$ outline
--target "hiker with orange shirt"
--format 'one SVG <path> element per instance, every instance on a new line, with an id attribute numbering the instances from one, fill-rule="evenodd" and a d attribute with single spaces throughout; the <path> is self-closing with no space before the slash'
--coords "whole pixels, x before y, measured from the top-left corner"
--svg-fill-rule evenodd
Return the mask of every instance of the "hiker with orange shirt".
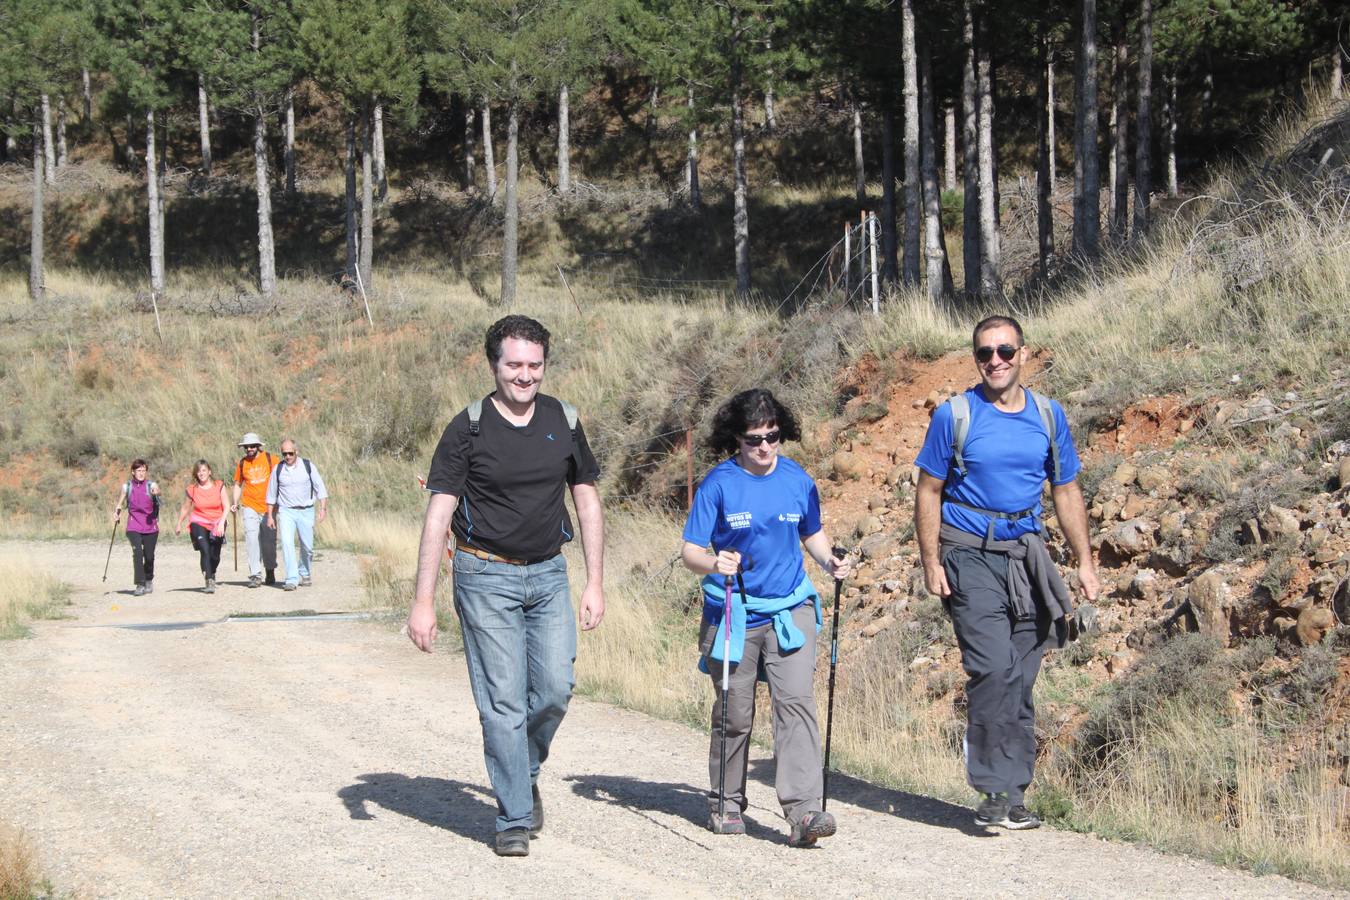
<path id="1" fill-rule="evenodd" d="M 274 469 L 280 462 L 279 457 L 263 451 L 264 443 L 256 433 L 250 432 L 244 435 L 238 443 L 246 455 L 237 462 L 234 476 L 232 512 L 238 512 L 242 507 L 244 536 L 249 573 L 248 588 L 256 588 L 262 584 L 275 585 L 276 553 L 276 530 L 268 525 L 266 496 L 268 483 Z"/>
<path id="2" fill-rule="evenodd" d="M 228 511 L 224 481 L 215 480 L 212 468 L 206 460 L 200 459 L 193 465 L 193 481 L 186 489 L 186 495 L 175 528 L 175 534 L 180 534 L 185 520 L 190 519 L 190 533 L 194 547 L 198 549 L 201 559 L 201 569 L 205 579 L 204 593 L 214 593 L 216 588 L 216 576 L 224 540 Z"/>

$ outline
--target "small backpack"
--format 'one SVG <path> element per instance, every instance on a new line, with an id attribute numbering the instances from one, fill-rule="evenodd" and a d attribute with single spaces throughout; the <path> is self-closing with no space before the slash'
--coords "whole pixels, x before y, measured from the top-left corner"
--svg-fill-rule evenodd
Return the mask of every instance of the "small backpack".
<path id="1" fill-rule="evenodd" d="M 160 496 L 154 493 L 154 489 L 157 488 L 157 482 L 146 480 L 147 490 L 152 501 L 152 510 L 149 518 L 152 520 L 157 520 L 160 514 L 161 502 Z M 123 484 L 123 493 L 127 500 L 129 514 L 130 500 L 130 493 L 132 482 L 128 481 Z"/>
<path id="2" fill-rule="evenodd" d="M 480 432 L 480 422 L 484 398 L 480 398 L 472 402 L 466 409 L 468 415 L 470 435 L 477 436 Z M 568 402 L 558 399 L 564 413 L 574 444 L 577 440 L 577 432 L 578 414 L 576 408 Z"/>
<path id="3" fill-rule="evenodd" d="M 971 415 L 968 396 L 963 392 L 951 396 L 947 402 L 951 407 L 953 418 L 953 462 L 958 474 L 964 478 L 967 473 L 964 461 L 963 450 L 971 422 Z M 1053 473 L 1052 484 L 1060 482 L 1061 473 L 1056 422 L 1049 398 L 1033 390 L 1026 388 L 1036 406 L 1048 436 Z"/>

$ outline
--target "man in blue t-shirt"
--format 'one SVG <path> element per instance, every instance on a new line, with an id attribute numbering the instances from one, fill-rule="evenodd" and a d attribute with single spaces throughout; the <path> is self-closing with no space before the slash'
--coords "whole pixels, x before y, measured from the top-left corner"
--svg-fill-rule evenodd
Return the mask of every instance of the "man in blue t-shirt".
<path id="1" fill-rule="evenodd" d="M 972 348 L 982 383 L 965 392 L 957 411 L 950 402 L 936 408 L 916 464 L 921 469 L 914 519 L 928 590 L 941 598 L 951 616 L 967 676 L 968 726 L 965 742 L 968 780 L 983 795 L 975 817 L 976 824 L 1019 830 L 1038 827 L 1040 820 L 1025 808 L 1024 793 L 1032 779 L 1036 750 L 1032 691 L 1052 626 L 1062 640 L 1075 626 L 1073 607 L 1041 534 L 1041 490 L 1049 479 L 1058 520 L 1076 557 L 1081 594 L 1091 602 L 1100 588 L 1091 553 L 1085 504 L 1076 479 L 1080 464 L 1063 410 L 1057 403 L 1035 396 L 1020 384 L 1020 371 L 1027 357 L 1021 326 L 1009 316 L 991 316 L 974 327 Z"/>

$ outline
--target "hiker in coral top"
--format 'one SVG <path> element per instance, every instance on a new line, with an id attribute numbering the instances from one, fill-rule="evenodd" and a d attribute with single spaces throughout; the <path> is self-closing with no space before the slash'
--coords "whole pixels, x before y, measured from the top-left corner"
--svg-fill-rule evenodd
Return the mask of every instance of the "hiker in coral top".
<path id="1" fill-rule="evenodd" d="M 214 479 L 212 467 L 205 459 L 199 459 L 193 466 L 194 481 L 186 489 L 186 495 L 175 529 L 175 534 L 181 534 L 184 521 L 190 517 L 189 530 L 193 544 L 199 551 L 202 571 L 205 581 L 204 593 L 214 593 L 216 586 L 216 574 L 223 546 L 229 505 L 227 501 L 224 482 Z"/>
<path id="2" fill-rule="evenodd" d="M 276 530 L 267 524 L 267 488 L 274 469 L 281 463 L 280 458 L 263 450 L 264 442 L 256 433 L 248 432 L 238 443 L 245 455 L 237 463 L 234 476 L 232 513 L 242 509 L 244 534 L 249 572 L 248 587 L 255 588 L 263 584 L 274 584 L 276 564 Z"/>

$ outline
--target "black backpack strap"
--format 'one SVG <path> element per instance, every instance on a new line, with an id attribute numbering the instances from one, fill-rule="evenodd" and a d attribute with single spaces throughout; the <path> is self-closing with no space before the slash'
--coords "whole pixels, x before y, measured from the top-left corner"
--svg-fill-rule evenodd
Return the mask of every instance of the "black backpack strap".
<path id="1" fill-rule="evenodd" d="M 471 436 L 477 436 L 480 432 L 480 422 L 482 411 L 483 399 L 479 398 L 470 403 L 466 409 L 468 417 L 469 431 Z"/>

